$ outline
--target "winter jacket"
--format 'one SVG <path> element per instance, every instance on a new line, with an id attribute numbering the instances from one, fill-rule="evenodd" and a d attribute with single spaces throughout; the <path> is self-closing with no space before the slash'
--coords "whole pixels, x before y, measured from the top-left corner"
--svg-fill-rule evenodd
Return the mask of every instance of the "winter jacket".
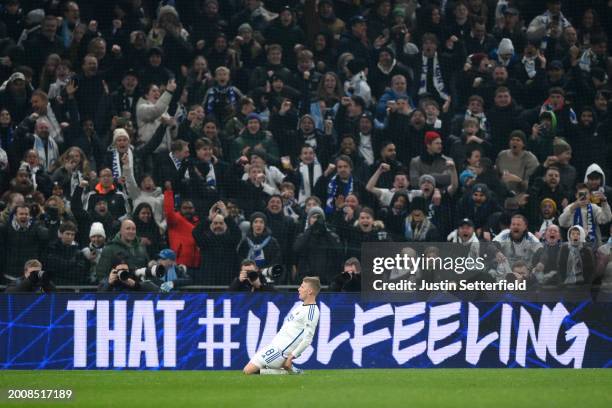
<path id="1" fill-rule="evenodd" d="M 268 162 L 273 162 L 275 163 L 279 161 L 279 153 L 278 146 L 270 134 L 261 130 L 255 134 L 251 134 L 246 128 L 237 139 L 235 139 L 230 149 L 230 161 L 233 162 L 237 160 L 241 155 L 242 150 L 248 145 L 252 150 L 257 145 L 261 144 L 267 154 Z"/>
<path id="2" fill-rule="evenodd" d="M 51 280 L 57 285 L 77 285 L 89 283 L 89 276 L 88 272 L 89 261 L 86 260 L 76 243 L 69 245 L 64 245 L 59 238 L 49 244 L 49 246 L 46 251 L 44 263 L 46 271 L 51 274 Z"/>
<path id="3" fill-rule="evenodd" d="M 193 237 L 192 232 L 199 222 L 199 217 L 195 216 L 190 221 L 179 212 L 174 210 L 174 194 L 172 190 L 166 190 L 164 193 L 164 211 L 166 216 L 168 229 L 168 239 L 170 248 L 177 254 L 176 263 L 185 265 L 189 268 L 196 268 L 200 267 L 200 252 Z"/>
<path id="4" fill-rule="evenodd" d="M 138 139 L 140 143 L 146 143 L 151 139 L 161 122 L 160 119 L 163 114 L 167 113 L 168 108 L 173 96 L 171 92 L 165 91 L 155 103 L 153 103 L 143 97 L 139 99 L 136 108 L 136 116 L 138 128 Z M 169 137 L 169 130 L 166 135 L 166 140 L 162 142 L 162 145 L 169 149 Z"/>
<path id="5" fill-rule="evenodd" d="M 110 272 L 112 263 L 119 254 L 125 255 L 130 270 L 134 270 L 146 266 L 149 258 L 145 247 L 144 247 L 137 236 L 133 242 L 129 243 L 121 239 L 120 233 L 117 233 L 114 237 L 104 248 L 96 268 L 96 273 L 98 280 L 102 282 L 107 279 Z"/>
<path id="6" fill-rule="evenodd" d="M 226 218 L 227 231 L 222 234 L 215 234 L 210 229 L 210 221 L 206 220 L 202 221 L 193 229 L 192 234 L 195 241 L 200 249 L 202 258 L 202 264 L 199 272 L 193 274 L 192 278 L 195 284 L 224 285 L 229 285 L 239 269 L 238 260 L 234 255 L 241 236 L 240 231 L 235 223 L 230 218 Z"/>
<path id="7" fill-rule="evenodd" d="M 48 230 L 34 221 L 24 230 L 18 231 L 12 226 L 13 213 L 9 218 L 6 224 L 0 226 L 0 272 L 11 277 L 16 278 L 22 274 L 24 265 L 27 260 L 34 259 L 39 259 L 43 253 L 48 241 Z"/>

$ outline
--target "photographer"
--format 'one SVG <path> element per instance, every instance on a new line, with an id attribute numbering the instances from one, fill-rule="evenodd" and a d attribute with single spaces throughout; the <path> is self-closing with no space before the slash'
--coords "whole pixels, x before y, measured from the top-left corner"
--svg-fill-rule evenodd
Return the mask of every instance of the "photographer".
<path id="1" fill-rule="evenodd" d="M 39 292 L 45 293 L 54 292 L 56 289 L 54 284 L 49 280 L 49 274 L 42 270 L 42 263 L 35 259 L 31 259 L 25 262 L 23 276 L 14 281 L 14 285 L 9 285 L 6 289 L 6 293 L 13 293 L 28 292 L 32 293 Z"/>
<path id="2" fill-rule="evenodd" d="M 170 249 L 164 249 L 158 253 L 158 261 L 153 261 L 145 268 L 140 268 L 135 271 L 135 276 L 145 282 L 153 283 L 160 288 L 162 292 L 167 293 L 174 289 L 187 285 L 191 283 L 191 277 L 187 274 L 187 269 L 185 265 L 178 265 L 176 262 L 176 253 Z"/>
<path id="3" fill-rule="evenodd" d="M 156 285 L 149 281 L 142 281 L 135 275 L 133 270 L 128 265 L 127 257 L 120 253 L 112 260 L 110 273 L 107 278 L 103 280 L 98 287 L 98 292 L 121 292 L 125 291 L 134 292 L 159 292 L 159 289 Z"/>
<path id="4" fill-rule="evenodd" d="M 330 286 L 330 292 L 361 292 L 361 267 L 360 262 L 357 258 L 353 257 L 346 260 L 344 264 L 343 272 L 336 276 Z"/>
<path id="5" fill-rule="evenodd" d="M 252 292 L 273 291 L 275 290 L 273 285 L 269 284 L 264 276 L 260 273 L 259 269 L 254 261 L 246 259 L 241 263 L 239 276 L 234 279 L 229 288 L 230 291 L 237 292 L 248 291 Z"/>

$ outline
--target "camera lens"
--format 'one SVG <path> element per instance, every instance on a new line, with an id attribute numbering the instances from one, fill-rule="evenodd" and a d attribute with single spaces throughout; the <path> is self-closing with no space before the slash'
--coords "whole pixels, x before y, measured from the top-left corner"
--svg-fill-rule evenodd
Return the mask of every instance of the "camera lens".
<path id="1" fill-rule="evenodd" d="M 121 269 L 123 270 L 117 270 L 117 274 L 119 279 L 122 281 L 126 281 L 129 277 L 129 270 L 125 269 Z"/>
<path id="2" fill-rule="evenodd" d="M 258 279 L 259 273 L 256 271 L 249 271 L 247 274 L 247 276 L 250 281 L 254 281 Z"/>

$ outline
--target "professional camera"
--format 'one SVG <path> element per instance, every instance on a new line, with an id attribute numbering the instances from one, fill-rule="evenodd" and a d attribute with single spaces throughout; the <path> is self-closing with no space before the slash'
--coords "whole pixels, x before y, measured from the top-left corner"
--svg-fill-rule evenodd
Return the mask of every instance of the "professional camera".
<path id="1" fill-rule="evenodd" d="M 282 265 L 277 264 L 263 269 L 259 272 L 261 275 L 265 277 L 267 282 L 270 283 L 274 283 L 274 280 L 280 278 L 283 273 L 284 269 Z M 250 274 L 252 273 L 249 273 L 249 279 L 251 279 Z"/>
<path id="2" fill-rule="evenodd" d="M 126 281 L 132 276 L 129 270 L 130 269 L 116 269 L 117 275 L 120 281 L 124 282 Z"/>
<path id="3" fill-rule="evenodd" d="M 27 279 L 31 282 L 33 286 L 44 286 L 48 284 L 49 284 L 50 279 L 49 275 L 46 271 L 42 270 L 30 273 Z"/>
<path id="4" fill-rule="evenodd" d="M 163 279 L 166 273 L 166 268 L 162 265 L 156 264 L 149 267 L 145 267 L 141 268 L 135 270 L 135 276 L 143 281 L 148 280 L 159 279 Z"/>

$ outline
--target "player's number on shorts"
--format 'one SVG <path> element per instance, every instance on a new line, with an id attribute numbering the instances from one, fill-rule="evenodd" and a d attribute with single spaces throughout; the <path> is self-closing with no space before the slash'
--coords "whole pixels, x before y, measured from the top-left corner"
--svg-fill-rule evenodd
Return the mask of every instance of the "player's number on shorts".
<path id="1" fill-rule="evenodd" d="M 273 349 L 270 349 L 263 354 L 264 357 L 266 357 L 270 355 L 274 354 L 275 350 L 276 349 L 271 348 Z"/>

